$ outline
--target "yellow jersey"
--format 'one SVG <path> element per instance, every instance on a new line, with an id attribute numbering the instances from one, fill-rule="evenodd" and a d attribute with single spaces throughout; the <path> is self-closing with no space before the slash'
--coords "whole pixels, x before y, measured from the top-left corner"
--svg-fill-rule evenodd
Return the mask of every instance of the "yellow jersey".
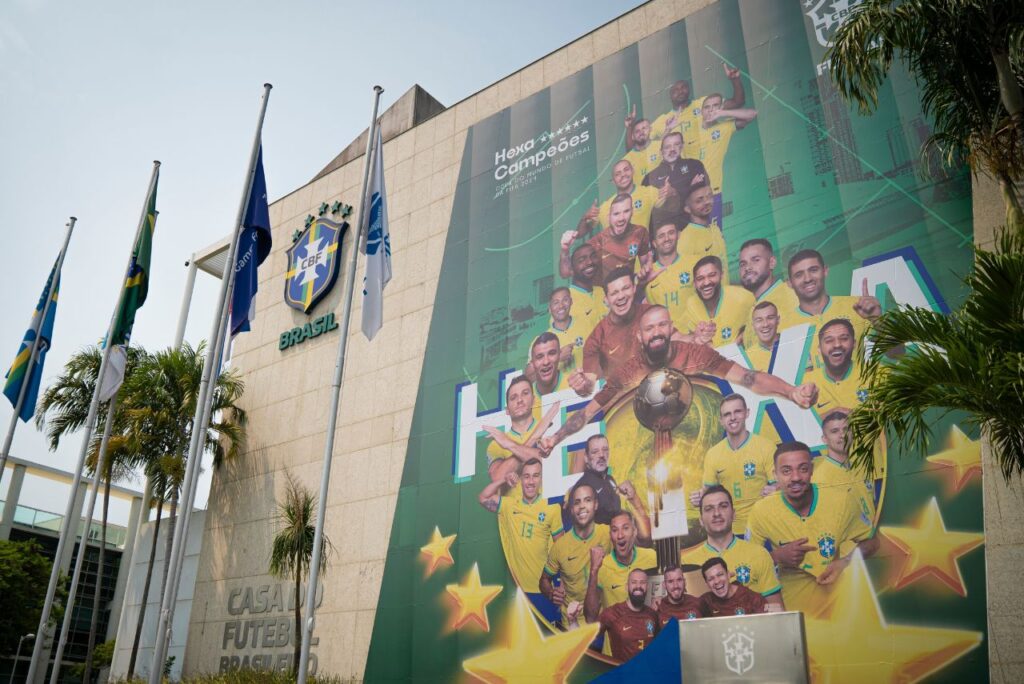
<path id="1" fill-rule="evenodd" d="M 752 346 L 738 347 L 741 354 L 752 369 L 763 372 L 769 372 L 773 361 L 773 357 L 777 349 L 778 339 L 769 347 L 764 347 L 756 337 L 752 330 L 753 329 L 745 328 L 744 337 L 746 341 L 750 336 L 754 336 L 755 342 Z"/>
<path id="2" fill-rule="evenodd" d="M 747 529 L 747 517 L 752 507 L 761 497 L 762 488 L 775 481 L 773 456 L 776 445 L 763 437 L 749 433 L 745 441 L 737 448 L 733 449 L 727 437 L 707 450 L 704 458 L 703 479 L 704 486 L 721 485 L 729 491 L 732 497 L 735 514 L 733 525 L 733 534 L 744 535 Z"/>
<path id="3" fill-rule="evenodd" d="M 695 255 L 694 262 L 705 256 L 712 255 L 717 256 L 721 261 L 723 269 L 722 278 L 723 285 L 729 284 L 729 263 L 726 245 L 721 229 L 714 220 L 710 225 L 703 225 L 690 222 L 680 234 L 677 250 L 681 255 Z"/>
<path id="4" fill-rule="evenodd" d="M 679 110 L 674 109 L 659 116 L 652 122 L 650 136 L 652 140 L 662 140 L 668 133 L 677 132 L 683 134 L 684 144 L 694 136 L 694 131 L 701 125 L 702 117 L 702 107 L 705 97 L 701 97 L 693 100 Z M 668 128 L 668 121 L 675 116 L 676 121 L 672 127 Z"/>
<path id="5" fill-rule="evenodd" d="M 811 324 L 806 341 L 809 351 L 809 358 L 806 365 L 808 369 L 822 367 L 823 363 L 819 352 L 817 336 L 821 326 L 834 319 L 848 319 L 853 326 L 858 342 L 870 326 L 870 321 L 862 317 L 855 311 L 854 306 L 861 298 L 856 296 L 831 296 L 820 314 L 810 314 L 805 312 L 797 306 L 789 310 L 782 318 L 780 329 L 803 324 Z"/>
<path id="6" fill-rule="evenodd" d="M 601 592 L 601 604 L 602 610 L 628 599 L 627 579 L 630 572 L 637 568 L 646 570 L 657 566 L 657 554 L 653 548 L 634 547 L 632 561 L 626 565 L 620 563 L 612 550 L 605 556 L 597 574 L 598 586 Z"/>
<path id="7" fill-rule="evenodd" d="M 629 161 L 633 169 L 633 180 L 634 186 L 640 186 L 645 176 L 661 164 L 660 141 L 651 140 L 645 148 L 641 149 L 634 149 L 627 153 L 622 159 Z"/>
<path id="8" fill-rule="evenodd" d="M 803 383 L 814 383 L 820 392 L 814 409 L 819 419 L 823 419 L 828 413 L 838 408 L 854 409 L 867 398 L 868 394 L 861 376 L 859 365 L 852 361 L 850 367 L 844 376 L 838 380 L 833 380 L 823 367 L 804 373 Z"/>
<path id="9" fill-rule="evenodd" d="M 649 228 L 651 213 L 658 200 L 659 189 L 651 186 L 635 185 L 630 194 L 633 201 L 633 212 L 630 221 L 633 225 Z M 610 208 L 615 195 L 607 199 L 600 205 L 598 219 L 602 228 L 608 228 L 610 224 Z"/>
<path id="10" fill-rule="evenodd" d="M 654 268 L 660 269 L 646 287 L 646 298 L 649 303 L 663 305 L 669 310 L 672 320 L 676 326 L 681 326 L 685 315 L 686 301 L 693 296 L 693 279 L 692 274 L 693 266 L 699 257 L 689 254 L 676 254 L 675 260 L 667 266 L 661 267 L 658 262 L 654 262 Z"/>
<path id="11" fill-rule="evenodd" d="M 496 461 L 512 456 L 511 452 L 501 446 L 496 442 L 492 440 L 487 448 L 488 467 Z M 536 426 L 537 421 L 536 416 L 531 420 L 530 426 L 523 434 L 510 427 L 506 434 L 513 441 L 518 444 L 524 444 Z M 535 412 L 538 407 L 535 403 Z"/>
<path id="12" fill-rule="evenodd" d="M 721 192 L 723 179 L 723 169 L 725 157 L 731 138 L 737 129 L 735 121 L 730 119 L 714 123 L 709 127 L 704 127 L 703 120 L 696 126 L 696 135 L 691 135 L 688 142 L 684 135 L 684 157 L 699 159 L 704 165 L 709 177 L 713 192 L 717 194 Z"/>
<path id="13" fill-rule="evenodd" d="M 548 331 L 558 337 L 560 347 L 563 348 L 568 345 L 572 345 L 572 361 L 566 366 L 561 369 L 568 372 L 576 368 L 582 368 L 582 352 L 584 344 L 597 322 L 585 316 L 577 317 L 570 315 L 569 325 L 563 330 L 557 327 L 554 321 L 550 319 Z"/>
<path id="14" fill-rule="evenodd" d="M 611 554 L 611 548 L 608 525 L 596 524 L 589 537 L 583 538 L 579 536 L 573 526 L 550 547 L 544 567 L 544 571 L 549 577 L 560 576 L 560 581 L 566 592 L 565 603 L 562 607 L 563 619 L 565 616 L 565 607 L 572 601 L 584 602 L 589 575 L 590 549 L 596 546 L 602 546 L 607 554 Z"/>
<path id="15" fill-rule="evenodd" d="M 717 307 L 710 315 L 703 301 L 696 295 L 690 297 L 686 303 L 681 329 L 690 332 L 694 331 L 698 322 L 710 320 L 717 326 L 711 344 L 716 347 L 735 343 L 746 322 L 754 298 L 748 291 L 740 287 L 723 284 Z"/>
<path id="16" fill-rule="evenodd" d="M 795 310 L 799 304 L 795 293 L 791 287 L 781 279 L 777 279 L 767 290 L 758 297 L 755 297 L 755 306 L 766 301 L 774 303 L 779 317 L 778 332 L 783 329 L 787 314 Z M 753 328 L 753 308 L 752 306 L 746 325 L 747 332 L 744 336 L 744 345 L 749 348 L 759 343 Z"/>
<path id="17" fill-rule="evenodd" d="M 861 473 L 852 470 L 848 462 L 838 462 L 826 454 L 814 459 L 813 464 L 812 482 L 823 488 L 833 488 L 845 490 L 851 494 L 859 504 L 861 510 L 873 523 L 875 516 L 876 509 L 875 505 L 873 480 L 881 477 L 885 467 L 876 467 L 876 477 L 869 481 L 864 478 Z"/>
<path id="18" fill-rule="evenodd" d="M 873 534 L 871 522 L 851 495 L 840 488 L 822 488 L 812 483 L 812 502 L 807 516 L 800 516 L 779 491 L 758 501 L 751 510 L 748 523 L 749 542 L 770 548 L 803 538 L 807 539 L 807 545 L 817 547 L 806 553 L 799 568 L 780 568 L 780 578 L 783 589 L 783 597 L 788 610 L 802 610 L 811 616 L 817 615 L 826 605 L 831 585 L 818 585 L 816 580 L 833 561 L 852 552 L 857 543 L 871 538 Z"/>
<path id="19" fill-rule="evenodd" d="M 680 551 L 680 563 L 701 565 L 710 558 L 722 557 L 728 565 L 731 579 L 743 586 L 764 596 L 769 596 L 782 590 L 772 558 L 765 548 L 746 541 L 736 535 L 726 549 L 719 551 L 706 542 L 699 546 Z"/>
<path id="20" fill-rule="evenodd" d="M 571 283 L 567 286 L 570 291 L 572 302 L 570 309 L 570 313 L 574 318 L 578 318 L 582 321 L 587 321 L 591 331 L 608 312 L 603 289 L 596 285 L 590 292 Z"/>
<path id="21" fill-rule="evenodd" d="M 539 579 L 544 568 L 552 543 L 563 534 L 561 510 L 557 504 L 551 504 L 539 493 L 532 502 L 525 501 L 521 495 L 501 496 L 497 513 L 499 533 L 507 564 L 518 585 L 528 593 L 539 593 Z"/>

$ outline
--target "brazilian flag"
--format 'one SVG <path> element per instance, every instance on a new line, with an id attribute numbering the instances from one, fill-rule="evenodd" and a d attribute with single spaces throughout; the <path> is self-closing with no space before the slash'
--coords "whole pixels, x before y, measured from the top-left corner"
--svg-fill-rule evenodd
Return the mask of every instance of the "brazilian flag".
<path id="1" fill-rule="evenodd" d="M 136 244 L 134 248 L 131 261 L 127 271 L 124 287 L 113 329 L 110 343 L 114 345 L 128 345 L 136 314 L 146 301 L 148 291 L 152 244 L 157 215 L 156 207 L 157 185 L 158 179 L 154 179 L 153 188 L 147 200 L 146 216 Z"/>

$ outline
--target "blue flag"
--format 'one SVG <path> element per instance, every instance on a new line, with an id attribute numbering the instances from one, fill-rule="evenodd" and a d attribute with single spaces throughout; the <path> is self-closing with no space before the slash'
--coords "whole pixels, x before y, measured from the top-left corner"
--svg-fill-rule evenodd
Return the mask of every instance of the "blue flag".
<path id="1" fill-rule="evenodd" d="M 255 173 L 236 253 L 235 266 L 235 280 L 231 303 L 231 336 L 250 330 L 250 323 L 255 317 L 255 299 L 258 287 L 257 267 L 266 259 L 271 250 L 272 242 L 266 184 L 263 167 L 262 154 L 262 146 L 260 146 Z"/>
<path id="2" fill-rule="evenodd" d="M 26 332 L 15 359 L 7 373 L 3 392 L 16 409 L 22 385 L 26 380 L 29 384 L 18 416 L 27 423 L 33 416 L 40 387 L 44 361 L 49 348 L 55 320 L 60 281 L 60 276 L 55 263 L 48 278 L 33 315 L 29 328 Z M 30 368 L 32 345 L 38 333 L 39 339 L 36 356 Z M 47 293 L 53 280 L 56 279 L 50 299 L 50 306 L 46 307 Z M 46 314 L 40 325 L 40 318 L 46 308 Z"/>

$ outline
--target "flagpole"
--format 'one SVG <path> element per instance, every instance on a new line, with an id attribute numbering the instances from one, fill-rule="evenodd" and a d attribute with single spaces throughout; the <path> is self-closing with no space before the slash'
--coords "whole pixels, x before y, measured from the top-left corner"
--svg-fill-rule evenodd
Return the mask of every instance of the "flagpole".
<path id="1" fill-rule="evenodd" d="M 306 684 L 308 671 L 310 646 L 315 623 L 315 599 L 322 559 L 322 551 L 329 482 L 344 370 L 355 280 L 356 268 L 366 222 L 367 186 L 371 165 L 371 153 L 376 134 L 379 103 L 383 88 L 376 84 L 371 124 L 369 128 L 358 219 L 359 224 L 355 232 L 348 267 L 345 295 L 345 307 L 343 312 L 335 371 L 332 386 L 332 393 L 326 437 L 312 557 L 309 569 L 305 610 L 306 617 L 297 672 L 297 684 Z"/>
<path id="2" fill-rule="evenodd" d="M 88 414 L 84 424 L 85 430 L 71 489 L 61 526 L 61 530 L 43 609 L 41 614 L 26 682 L 33 684 L 42 659 L 50 615 L 60 574 L 61 559 L 70 536 L 74 535 L 77 529 L 81 510 L 76 511 L 74 506 L 81 481 L 85 460 L 97 417 L 101 385 L 113 346 L 110 342 L 124 295 L 124 279 L 119 284 L 120 291 L 106 331 L 104 347 Z M 144 202 L 141 216 L 128 256 L 129 269 L 134 251 L 145 223 L 148 202 Z M 146 196 L 148 200 L 156 185 L 159 173 L 160 161 L 154 161 L 152 174 Z M 83 554 L 87 532 L 78 552 Z M 64 608 L 70 612 L 74 607 L 67 603 Z M 55 662 L 54 667 L 59 668 L 60 664 Z"/>
<path id="3" fill-rule="evenodd" d="M 53 273 L 53 278 L 47 289 L 43 307 L 34 327 L 35 334 L 31 347 L 29 359 L 24 378 L 20 387 L 18 397 L 0 455 L 0 484 L 3 477 L 14 435 L 30 382 L 34 364 L 38 355 L 40 338 L 40 333 L 51 306 L 53 293 L 58 284 L 62 266 L 66 252 L 77 218 L 72 216 L 69 220 L 63 245 L 58 257 L 57 264 Z"/>
<path id="4" fill-rule="evenodd" d="M 193 424 L 185 476 L 182 486 L 185 506 L 175 529 L 172 545 L 171 558 L 165 559 L 171 569 L 162 599 L 154 652 L 149 675 L 149 684 L 161 684 L 164 665 L 171 635 L 172 620 L 184 554 L 184 545 L 198 478 L 201 442 L 205 442 L 206 422 L 213 397 L 211 377 L 218 362 L 225 317 L 229 315 L 227 302 L 231 295 L 235 272 L 235 258 L 239 233 L 245 216 L 261 142 L 262 128 L 272 84 L 265 83 L 244 186 L 224 268 L 220 292 L 209 340 Z"/>
<path id="5" fill-rule="evenodd" d="M 72 618 L 74 603 L 81 574 L 88 539 L 93 519 L 96 499 L 106 465 L 107 447 L 111 433 L 119 395 L 115 393 L 108 403 L 106 419 L 94 475 L 85 509 L 85 518 L 83 539 L 79 547 L 67 596 L 65 610 L 57 646 L 53 654 L 54 664 L 50 678 L 50 684 L 58 684 L 60 667 Z M 96 591 L 100 591 L 101 587 L 97 584 Z"/>

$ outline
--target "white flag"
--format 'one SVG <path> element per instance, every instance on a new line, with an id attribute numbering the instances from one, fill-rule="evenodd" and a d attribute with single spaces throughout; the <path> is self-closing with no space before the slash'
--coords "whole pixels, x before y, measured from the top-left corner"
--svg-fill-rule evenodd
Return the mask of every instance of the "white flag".
<path id="1" fill-rule="evenodd" d="M 382 154 L 382 139 L 378 126 L 365 205 L 369 207 L 365 217 L 361 217 L 366 230 L 367 238 L 363 253 L 367 255 L 363 294 L 362 331 L 371 341 L 382 325 L 383 315 L 382 302 L 384 288 L 391 278 L 391 249 L 385 195 Z"/>
<path id="2" fill-rule="evenodd" d="M 100 393 L 99 397 L 101 402 L 109 401 L 118 391 L 124 380 L 127 362 L 127 353 L 125 345 L 116 345 L 111 348 L 104 374 L 100 381 Z"/>

